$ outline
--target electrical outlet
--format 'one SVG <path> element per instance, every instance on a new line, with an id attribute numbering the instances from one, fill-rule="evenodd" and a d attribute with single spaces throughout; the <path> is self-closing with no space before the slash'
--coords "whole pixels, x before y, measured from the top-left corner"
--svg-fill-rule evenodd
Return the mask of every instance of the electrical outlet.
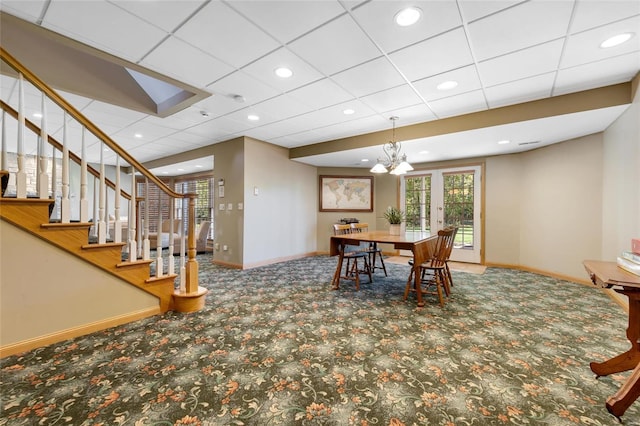
<path id="1" fill-rule="evenodd" d="M 228 250 L 228 246 L 227 245 L 223 245 L 223 251 L 227 251 Z"/>

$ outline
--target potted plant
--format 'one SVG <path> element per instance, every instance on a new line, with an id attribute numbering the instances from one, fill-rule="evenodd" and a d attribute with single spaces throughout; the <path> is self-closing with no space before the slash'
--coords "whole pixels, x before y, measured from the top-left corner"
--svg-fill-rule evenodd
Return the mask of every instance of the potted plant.
<path id="1" fill-rule="evenodd" d="M 396 207 L 389 206 L 384 213 L 384 217 L 390 225 L 389 231 L 391 235 L 400 235 L 400 226 L 404 218 L 404 212 Z"/>

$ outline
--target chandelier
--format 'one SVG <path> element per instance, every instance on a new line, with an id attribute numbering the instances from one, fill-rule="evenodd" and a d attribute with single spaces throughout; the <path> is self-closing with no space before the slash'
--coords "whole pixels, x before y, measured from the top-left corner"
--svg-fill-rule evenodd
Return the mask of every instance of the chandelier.
<path id="1" fill-rule="evenodd" d="M 388 173 L 395 175 L 401 175 L 409 171 L 413 170 L 413 168 L 407 161 L 406 155 L 401 153 L 401 143 L 395 141 L 395 121 L 399 118 L 396 116 L 391 116 L 389 119 L 393 124 L 392 140 L 383 145 L 383 150 L 386 158 L 378 158 L 375 166 L 369 170 L 373 173 Z"/>

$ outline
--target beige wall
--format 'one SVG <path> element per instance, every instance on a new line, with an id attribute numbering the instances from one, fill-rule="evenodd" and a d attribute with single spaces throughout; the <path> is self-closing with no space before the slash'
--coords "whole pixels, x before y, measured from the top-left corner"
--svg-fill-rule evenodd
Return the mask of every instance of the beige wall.
<path id="1" fill-rule="evenodd" d="M 383 216 L 383 211 L 390 205 L 397 206 L 398 194 L 398 177 L 387 174 L 382 175 L 373 175 L 374 179 L 373 183 L 374 193 L 374 212 L 320 212 L 318 207 L 316 208 L 317 220 L 317 251 L 321 253 L 329 253 L 329 240 L 333 230 L 332 225 L 339 222 L 341 218 L 349 218 L 353 217 L 357 218 L 360 222 L 369 224 L 371 230 L 380 230 L 387 229 L 388 225 Z M 316 203 L 319 207 L 319 176 L 325 175 L 332 176 L 372 176 L 368 169 L 358 168 L 318 168 L 313 189 L 316 199 Z M 388 250 L 383 245 L 383 250 Z"/>
<path id="2" fill-rule="evenodd" d="M 307 255 L 315 253 L 317 244 L 317 222 L 316 167 L 289 160 L 287 149 L 245 137 L 244 201 L 245 205 L 244 214 L 243 266 L 246 268 Z"/>
<path id="3" fill-rule="evenodd" d="M 586 259 L 599 258 L 601 245 L 600 225 L 601 221 L 602 143 L 602 134 L 596 134 L 543 148 L 522 154 L 520 191 L 521 195 L 520 212 L 520 265 L 526 267 L 581 279 L 587 278 L 581 262 Z"/>
<path id="4" fill-rule="evenodd" d="M 629 109 L 610 126 L 604 133 L 603 173 L 602 258 L 608 260 L 612 260 L 624 250 L 630 250 L 630 238 L 640 238 L 640 91 L 636 91 L 634 100 Z M 640 83 L 640 77 L 636 77 L 636 84 Z"/>
<path id="5" fill-rule="evenodd" d="M 237 138 L 232 140 L 212 145 L 212 152 L 214 156 L 215 193 L 214 198 L 215 210 L 214 214 L 215 242 L 219 248 L 214 254 L 216 261 L 236 266 L 243 265 L 244 211 L 238 211 L 238 203 L 244 203 L 244 180 L 245 158 L 245 145 L 244 138 Z M 220 198 L 217 193 L 219 180 L 224 178 L 224 197 Z M 222 204 L 226 207 L 222 210 L 218 207 Z M 227 209 L 230 202 L 233 209 Z M 222 249 L 226 244 L 227 250 Z"/>
<path id="6" fill-rule="evenodd" d="M 60 332 L 84 327 L 88 324 L 104 322 L 134 313 L 158 308 L 158 299 L 127 283 L 31 235 L 0 219 L 0 281 L 2 285 L 0 296 L 0 347 Z"/>

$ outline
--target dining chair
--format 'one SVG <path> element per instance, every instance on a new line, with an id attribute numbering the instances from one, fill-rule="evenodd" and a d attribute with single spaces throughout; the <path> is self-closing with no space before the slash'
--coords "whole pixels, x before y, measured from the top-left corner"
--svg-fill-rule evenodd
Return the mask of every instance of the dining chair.
<path id="1" fill-rule="evenodd" d="M 375 269 L 383 269 L 385 276 L 388 276 L 386 268 L 383 257 L 382 251 L 375 242 L 370 242 L 364 249 L 368 254 L 368 259 L 370 268 L 372 273 L 375 273 Z M 351 232 L 369 232 L 369 227 L 368 223 L 351 223 Z M 377 259 L 379 259 L 381 266 L 377 266 Z"/>
<path id="2" fill-rule="evenodd" d="M 422 294 L 437 294 L 440 302 L 440 307 L 444 306 L 444 296 L 450 296 L 450 290 L 449 281 L 446 270 L 446 263 L 447 257 L 451 252 L 451 248 L 455 231 L 454 227 L 450 227 L 439 231 L 432 256 L 420 265 L 420 289 L 413 288 L 414 291 L 421 291 Z M 404 296 L 404 300 L 406 300 L 414 282 L 414 270 L 412 265 L 412 269 L 406 284 Z M 419 249 L 426 250 L 426 246 L 419 246 Z M 430 290 L 431 287 L 435 287 L 435 290 Z M 425 287 L 421 288 L 424 283 Z"/>
<path id="3" fill-rule="evenodd" d="M 341 271 L 336 271 L 337 277 L 335 288 L 338 288 L 340 283 L 340 279 L 345 279 L 355 281 L 356 286 L 356 290 L 359 290 L 360 284 L 360 272 L 365 273 L 369 278 L 369 282 L 372 283 L 372 278 L 370 266 L 368 260 L 368 252 L 363 250 L 360 246 L 343 245 L 340 250 L 340 254 L 341 258 L 338 264 L 346 259 L 346 263 L 344 273 Z M 349 224 L 334 224 L 333 227 L 334 235 L 342 235 L 349 234 L 353 231 Z M 362 262 L 362 266 L 357 263 L 360 258 Z"/>
<path id="4" fill-rule="evenodd" d="M 451 244 L 449 245 L 448 252 L 446 255 L 445 268 L 448 281 L 449 287 L 453 287 L 453 283 L 452 276 L 449 266 L 449 262 L 452 250 L 454 246 L 455 238 L 457 234 L 458 228 L 458 226 L 452 226 L 450 227 L 454 229 L 453 235 L 451 238 Z"/>

